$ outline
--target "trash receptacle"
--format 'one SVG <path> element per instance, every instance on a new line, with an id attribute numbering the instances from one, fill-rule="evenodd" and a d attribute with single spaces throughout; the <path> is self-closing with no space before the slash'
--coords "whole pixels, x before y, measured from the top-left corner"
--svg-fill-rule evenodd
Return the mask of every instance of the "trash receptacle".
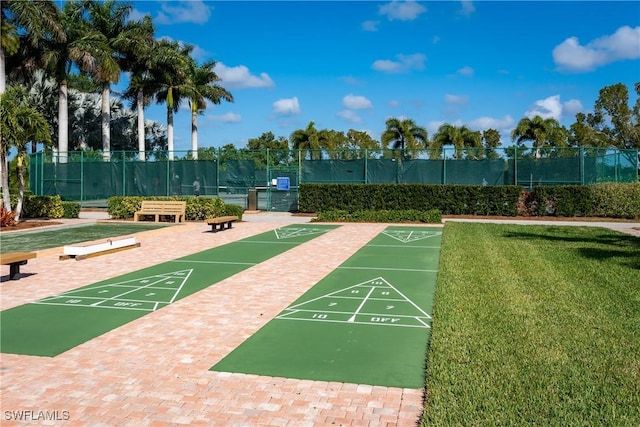
<path id="1" fill-rule="evenodd" d="M 258 210 L 257 209 L 258 205 L 257 200 L 257 190 L 254 188 L 250 188 L 252 189 L 248 189 L 248 195 L 247 210 L 252 211 Z"/>

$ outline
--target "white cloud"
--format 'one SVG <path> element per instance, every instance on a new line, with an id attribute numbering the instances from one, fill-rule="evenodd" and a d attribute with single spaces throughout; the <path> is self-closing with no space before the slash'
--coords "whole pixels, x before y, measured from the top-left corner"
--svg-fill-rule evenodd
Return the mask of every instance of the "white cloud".
<path id="1" fill-rule="evenodd" d="M 400 54 L 396 55 L 397 61 L 383 59 L 385 60 L 376 60 L 371 67 L 376 70 L 391 73 L 397 73 L 406 72 L 412 70 L 421 70 L 425 68 L 426 56 L 423 54 L 417 54 L 407 55 Z"/>
<path id="2" fill-rule="evenodd" d="M 347 122 L 359 124 L 362 123 L 362 118 L 354 112 L 350 110 L 342 110 L 335 114 L 339 117 L 347 121 Z"/>
<path id="3" fill-rule="evenodd" d="M 129 22 L 130 21 L 137 21 L 142 20 L 146 15 L 147 17 L 148 13 L 145 13 L 133 8 L 130 13 L 128 17 Z"/>
<path id="4" fill-rule="evenodd" d="M 361 27 L 363 31 L 376 32 L 378 31 L 378 26 L 380 23 L 380 21 L 377 21 L 370 20 L 362 22 Z"/>
<path id="5" fill-rule="evenodd" d="M 214 70 L 221 79 L 221 85 L 228 89 L 247 88 L 254 88 L 273 87 L 275 84 L 267 73 L 262 73 L 258 76 L 252 75 L 247 67 L 243 65 L 232 67 L 228 67 L 222 63 L 217 63 Z"/>
<path id="6" fill-rule="evenodd" d="M 288 116 L 291 115 L 296 115 L 300 113 L 300 107 L 299 102 L 297 97 L 286 99 L 282 99 L 278 100 L 273 103 L 273 110 L 276 114 Z"/>
<path id="7" fill-rule="evenodd" d="M 343 98 L 342 102 L 345 107 L 349 109 L 365 109 L 372 108 L 373 106 L 370 100 L 366 97 L 357 95 L 349 94 Z"/>
<path id="8" fill-rule="evenodd" d="M 462 0 L 461 3 L 461 7 L 460 14 L 466 17 L 468 17 L 475 12 L 475 7 L 472 2 L 471 0 Z"/>
<path id="9" fill-rule="evenodd" d="M 415 1 L 411 0 L 405 1 L 401 1 L 393 0 L 392 2 L 379 7 L 379 15 L 386 15 L 389 20 L 411 21 L 417 18 L 421 14 L 427 11 L 426 7 L 421 5 Z"/>
<path id="10" fill-rule="evenodd" d="M 388 102 L 388 106 L 394 108 L 396 108 L 400 106 L 400 102 L 397 100 L 392 100 Z"/>
<path id="11" fill-rule="evenodd" d="M 570 37 L 554 48 L 552 53 L 554 61 L 560 70 L 579 72 L 584 72 L 593 70 L 606 64 L 620 60 L 631 60 L 640 59 L 640 26 L 633 28 L 626 26 L 622 26 L 612 35 L 605 35 L 590 42 L 585 45 L 581 45 L 577 37 Z"/>
<path id="12" fill-rule="evenodd" d="M 549 117 L 559 121 L 563 117 L 571 117 L 583 110 L 582 103 L 576 99 L 572 99 L 565 102 L 561 102 L 560 95 L 554 95 L 541 100 L 535 101 L 533 105 L 525 112 L 525 116 L 531 118 L 535 117 L 536 115 L 545 119 Z"/>
<path id="13" fill-rule="evenodd" d="M 346 76 L 340 78 L 342 81 L 350 85 L 364 85 L 365 83 L 364 81 L 354 78 L 356 77 L 350 76 Z"/>
<path id="14" fill-rule="evenodd" d="M 231 112 L 230 112 L 223 115 L 210 115 L 206 117 L 209 119 L 215 121 L 226 123 L 236 123 L 241 121 L 242 119 L 241 115 Z"/>
<path id="15" fill-rule="evenodd" d="M 563 115 L 566 116 L 570 116 L 572 117 L 579 112 L 583 111 L 583 106 L 582 104 L 579 100 L 573 99 L 563 103 Z"/>
<path id="16" fill-rule="evenodd" d="M 514 119 L 509 115 L 507 115 L 502 118 L 496 118 L 484 116 L 473 120 L 469 123 L 469 127 L 473 129 L 480 130 L 486 130 L 492 128 L 500 131 L 509 130 L 514 127 Z"/>
<path id="17" fill-rule="evenodd" d="M 162 2 L 160 11 L 154 20 L 155 23 L 160 24 L 194 23 L 199 24 L 203 24 L 209 20 L 213 6 L 209 6 L 202 0 L 178 0 L 170 2 Z"/>
<path id="18" fill-rule="evenodd" d="M 459 74 L 465 76 L 473 76 L 474 74 L 474 70 L 472 67 L 466 66 L 457 70 L 457 74 Z"/>
<path id="19" fill-rule="evenodd" d="M 464 105 L 468 103 L 468 97 L 464 96 L 454 95 L 450 94 L 446 94 L 444 98 L 445 103 L 451 105 Z"/>

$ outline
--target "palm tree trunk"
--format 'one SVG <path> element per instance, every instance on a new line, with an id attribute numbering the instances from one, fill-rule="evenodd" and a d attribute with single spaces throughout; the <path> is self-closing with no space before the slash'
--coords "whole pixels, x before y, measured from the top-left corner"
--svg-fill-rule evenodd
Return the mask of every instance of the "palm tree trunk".
<path id="1" fill-rule="evenodd" d="M 197 122 L 197 112 L 192 108 L 191 114 L 192 118 L 191 123 L 192 121 L 191 128 L 191 142 L 192 158 L 197 161 L 198 157 L 198 145 Z"/>
<path id="2" fill-rule="evenodd" d="M 145 130 L 144 121 L 144 97 L 143 90 L 137 90 L 137 96 L 136 100 L 137 106 L 138 130 L 138 137 L 139 157 L 142 161 L 146 160 Z"/>
<path id="3" fill-rule="evenodd" d="M 168 153 L 169 159 L 171 162 L 174 158 L 173 147 L 173 136 L 174 138 L 173 131 L 173 112 L 172 108 L 167 108 L 167 133 Z"/>
<path id="4" fill-rule="evenodd" d="M 58 158 L 60 163 L 67 163 L 68 149 L 68 124 L 69 126 L 68 117 L 68 88 L 66 78 L 59 83 L 59 97 L 58 120 Z"/>
<path id="5" fill-rule="evenodd" d="M 0 48 L 0 94 L 4 93 L 6 89 L 6 69 L 4 50 Z"/>
<path id="6" fill-rule="evenodd" d="M 102 104 L 101 127 L 102 133 L 103 155 L 103 159 L 109 162 L 111 149 L 110 144 L 110 121 L 111 117 L 110 112 L 110 82 L 104 82 L 102 89 Z"/>
<path id="7" fill-rule="evenodd" d="M 9 186 L 9 175 L 8 168 L 7 155 L 6 151 L 2 147 L 2 143 L 0 140 L 0 181 L 2 188 L 3 207 L 7 212 L 11 211 L 10 197 Z"/>
<path id="8" fill-rule="evenodd" d="M 18 179 L 18 195 L 16 207 L 14 213 L 14 220 L 19 223 L 23 204 L 24 196 L 24 173 L 23 162 L 24 156 L 22 153 L 18 153 L 17 160 L 17 166 L 16 170 Z"/>

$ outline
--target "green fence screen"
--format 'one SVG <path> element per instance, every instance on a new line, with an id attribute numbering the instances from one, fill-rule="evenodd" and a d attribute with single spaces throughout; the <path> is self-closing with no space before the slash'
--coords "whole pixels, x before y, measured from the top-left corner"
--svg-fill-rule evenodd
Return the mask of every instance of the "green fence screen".
<path id="1" fill-rule="evenodd" d="M 37 195 L 60 195 L 63 200 L 79 201 L 87 205 L 91 201 L 103 201 L 112 196 L 194 196 L 194 182 L 199 181 L 200 195 L 221 197 L 227 202 L 247 207 L 247 196 L 250 189 L 257 190 L 259 210 L 290 211 L 297 209 L 297 191 L 300 183 L 404 183 L 490 185 L 519 185 L 530 188 L 540 185 L 585 184 L 604 182 L 634 182 L 638 180 L 639 150 L 572 148 L 536 150 L 520 148 L 461 150 L 447 147 L 435 153 L 430 150 L 405 152 L 398 150 L 369 151 L 365 150 L 316 151 L 302 150 L 208 150 L 196 160 L 190 152 L 174 152 L 173 161 L 166 154 L 150 153 L 145 155 L 146 160 L 139 160 L 137 152 L 114 152 L 106 162 L 98 152 L 71 152 L 64 156 L 43 152 L 30 155 L 30 190 Z"/>

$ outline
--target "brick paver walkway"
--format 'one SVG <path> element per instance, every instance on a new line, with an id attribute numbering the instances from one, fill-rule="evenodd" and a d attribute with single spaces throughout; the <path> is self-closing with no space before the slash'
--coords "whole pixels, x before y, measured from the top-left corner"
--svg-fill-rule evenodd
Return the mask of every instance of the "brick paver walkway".
<path id="1" fill-rule="evenodd" d="M 384 229 L 385 224 L 345 224 L 339 228 L 175 303 L 107 333 L 53 358 L 1 354 L 1 425 L 136 426 L 198 425 L 203 426 L 416 426 L 422 413 L 423 390 L 289 379 L 208 371 L 211 367 L 376 235 Z M 140 248 L 83 260 L 59 260 L 60 249 L 44 251 L 22 268 L 23 273 L 35 273 L 16 280 L 3 282 L 0 306 L 2 310 L 266 231 L 287 224 L 278 222 L 240 222 L 230 231 L 209 234 L 207 224 L 194 223 L 139 234 Z M 20 415 L 35 418 L 43 416 L 60 419 L 19 422 L 12 419 Z M 8 274 L 8 267 L 2 265 L 2 275 Z"/>

